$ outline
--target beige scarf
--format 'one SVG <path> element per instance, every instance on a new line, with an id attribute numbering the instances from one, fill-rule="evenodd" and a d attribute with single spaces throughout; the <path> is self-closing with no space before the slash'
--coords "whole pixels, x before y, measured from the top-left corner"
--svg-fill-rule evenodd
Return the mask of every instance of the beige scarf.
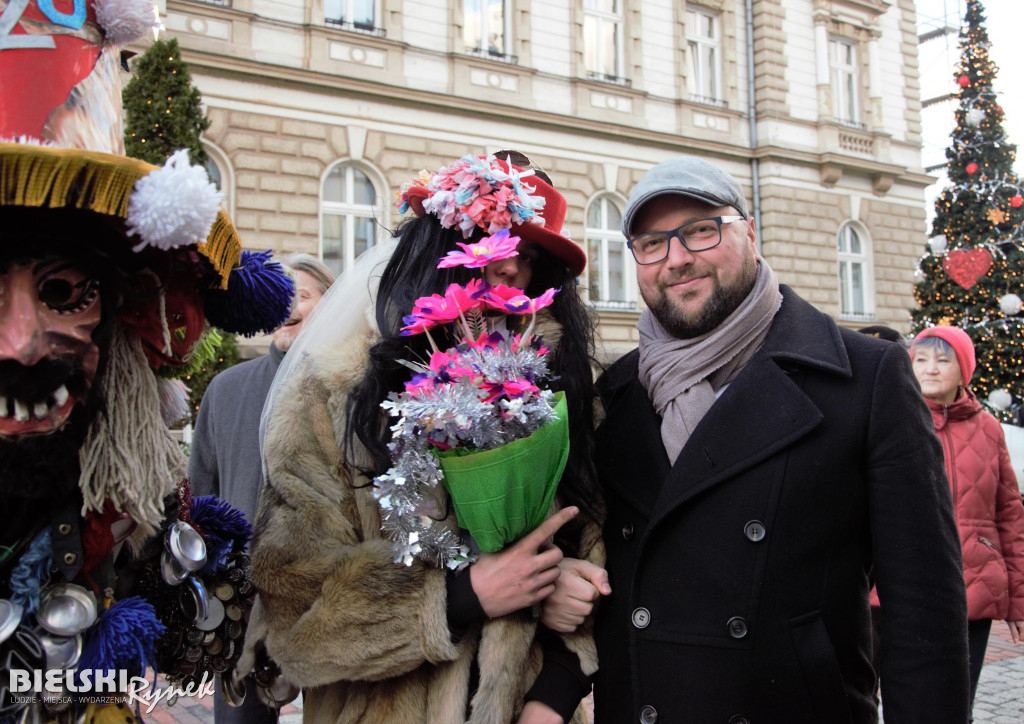
<path id="1" fill-rule="evenodd" d="M 716 400 L 716 391 L 735 378 L 764 342 L 770 325 L 782 302 L 778 281 L 772 269 L 763 260 L 758 263 L 757 275 L 753 290 L 722 324 L 707 334 L 690 339 L 679 339 L 668 333 L 648 308 L 642 312 L 638 325 L 640 336 L 639 378 L 657 412 L 662 416 L 661 436 L 670 460 L 674 462 L 697 425 Z"/>

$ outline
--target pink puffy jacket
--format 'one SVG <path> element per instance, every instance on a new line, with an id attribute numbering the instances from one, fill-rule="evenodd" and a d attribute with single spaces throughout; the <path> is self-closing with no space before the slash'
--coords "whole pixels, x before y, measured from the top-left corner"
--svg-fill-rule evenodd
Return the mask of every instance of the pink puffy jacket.
<path id="1" fill-rule="evenodd" d="M 964 574 L 967 591 L 969 620 L 987 619 L 1017 621 L 1024 620 L 1024 509 L 1002 429 L 998 421 L 983 409 L 973 394 L 967 391 L 949 406 L 927 399 L 936 433 L 942 443 L 963 555 Z M 879 605 L 876 591 L 871 591 L 871 605 Z"/>

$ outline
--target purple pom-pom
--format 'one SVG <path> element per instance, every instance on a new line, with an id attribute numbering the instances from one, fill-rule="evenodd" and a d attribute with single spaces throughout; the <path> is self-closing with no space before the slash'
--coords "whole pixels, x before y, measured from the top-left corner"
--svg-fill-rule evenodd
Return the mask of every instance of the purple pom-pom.
<path id="1" fill-rule="evenodd" d="M 243 249 L 238 266 L 231 271 L 227 290 L 213 290 L 208 293 L 204 305 L 205 314 L 211 324 L 226 331 L 249 337 L 259 333 L 269 333 L 275 330 L 287 319 L 290 312 L 295 289 L 293 281 L 284 271 L 280 263 L 270 260 L 271 251 L 256 252 Z"/>
<path id="2" fill-rule="evenodd" d="M 243 512 L 228 503 L 212 495 L 198 497 L 194 499 L 190 515 L 191 519 L 201 531 L 207 547 L 207 562 L 202 571 L 204 575 L 213 575 L 223 566 L 229 554 L 243 551 L 251 535 L 252 529 Z"/>
<path id="3" fill-rule="evenodd" d="M 120 600 L 101 614 L 97 622 L 89 631 L 88 638 L 77 666 L 78 671 L 94 671 L 127 670 L 130 675 L 140 675 L 155 662 L 155 643 L 165 631 L 164 625 L 158 620 L 153 606 L 140 597 L 136 596 Z"/>

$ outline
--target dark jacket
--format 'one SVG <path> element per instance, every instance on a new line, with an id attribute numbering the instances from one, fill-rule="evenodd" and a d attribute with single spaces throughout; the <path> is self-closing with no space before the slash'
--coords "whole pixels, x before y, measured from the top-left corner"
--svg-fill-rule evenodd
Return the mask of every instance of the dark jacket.
<path id="1" fill-rule="evenodd" d="M 714 403 L 672 466 L 660 439 L 660 420 L 637 378 L 638 354 L 634 351 L 612 366 L 598 384 L 607 414 L 597 433 L 597 465 L 607 500 L 606 549 L 613 594 L 601 604 L 597 625 L 600 668 L 595 685 L 597 723 L 650 722 L 829 724 L 875 722 L 868 600 L 872 564 L 885 609 L 882 634 L 886 721 L 964 724 L 967 719 L 968 688 L 965 597 L 958 540 L 939 444 L 905 352 L 897 346 L 843 329 L 783 286 L 784 301 L 761 350 Z"/>
<path id="2" fill-rule="evenodd" d="M 196 421 L 188 468 L 192 491 L 195 496 L 213 494 L 239 508 L 250 522 L 254 523 L 263 478 L 259 436 L 260 419 L 265 400 L 285 353 L 272 344 L 268 354 L 226 369 L 212 379 L 203 397 Z"/>

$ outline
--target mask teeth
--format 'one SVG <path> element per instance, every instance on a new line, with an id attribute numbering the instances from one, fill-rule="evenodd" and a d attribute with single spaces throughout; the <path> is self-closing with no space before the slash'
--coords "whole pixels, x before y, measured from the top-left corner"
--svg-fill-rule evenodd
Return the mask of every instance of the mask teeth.
<path id="1" fill-rule="evenodd" d="M 66 386 L 62 385 L 44 400 L 32 402 L 0 395 L 0 418 L 13 418 L 19 422 L 28 422 L 31 418 L 44 419 L 54 409 L 63 406 L 71 396 Z"/>

